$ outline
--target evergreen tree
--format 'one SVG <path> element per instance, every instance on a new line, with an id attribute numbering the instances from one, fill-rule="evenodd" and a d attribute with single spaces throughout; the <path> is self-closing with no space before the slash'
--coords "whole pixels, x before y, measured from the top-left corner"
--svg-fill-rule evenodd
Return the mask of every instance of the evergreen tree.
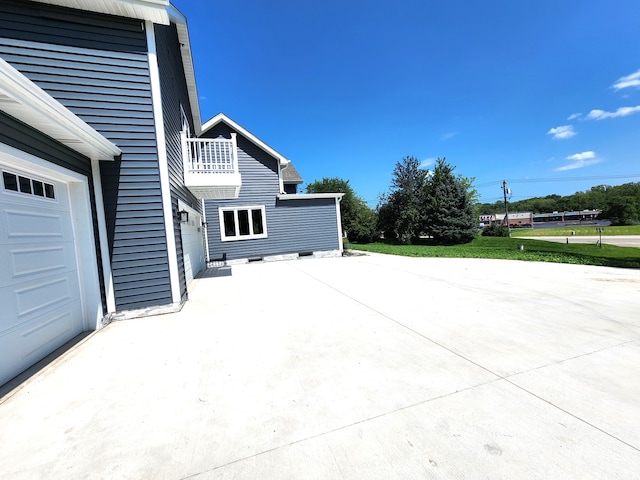
<path id="1" fill-rule="evenodd" d="M 477 222 L 474 212 L 474 206 L 469 190 L 468 183 L 453 174 L 454 168 L 443 159 L 438 158 L 433 174 L 424 185 L 423 191 L 425 218 L 425 232 L 432 236 L 436 243 L 447 244 L 455 244 L 466 243 L 472 240 L 477 232 Z"/>
<path id="2" fill-rule="evenodd" d="M 378 208 L 378 226 L 387 239 L 399 242 L 403 244 L 408 244 L 417 240 L 422 232 L 424 221 L 424 212 L 422 198 L 422 191 L 428 171 L 421 169 L 419 160 L 411 155 L 397 162 L 393 172 L 391 191 L 388 195 L 382 195 Z"/>

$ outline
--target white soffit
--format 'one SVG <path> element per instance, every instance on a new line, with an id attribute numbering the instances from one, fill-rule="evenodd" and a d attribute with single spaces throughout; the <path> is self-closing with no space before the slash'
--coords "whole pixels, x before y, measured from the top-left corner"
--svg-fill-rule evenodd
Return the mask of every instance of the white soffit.
<path id="1" fill-rule="evenodd" d="M 76 9 L 125 17 L 151 21 L 155 23 L 169 25 L 169 17 L 167 9 L 170 3 L 169 0 L 32 0 L 40 3 L 54 5 Z"/>
<path id="2" fill-rule="evenodd" d="M 289 160 L 243 127 L 228 117 L 223 113 L 219 113 L 208 121 L 202 126 L 202 134 L 221 122 L 225 123 L 237 132 L 268 153 L 280 161 L 280 167 L 285 167 L 291 162 Z"/>
<path id="3" fill-rule="evenodd" d="M 51 137 L 61 143 L 93 160 L 111 160 L 121 154 L 121 150 L 52 97 L 5 61 L 0 57 L 0 109 L 15 118 Z"/>

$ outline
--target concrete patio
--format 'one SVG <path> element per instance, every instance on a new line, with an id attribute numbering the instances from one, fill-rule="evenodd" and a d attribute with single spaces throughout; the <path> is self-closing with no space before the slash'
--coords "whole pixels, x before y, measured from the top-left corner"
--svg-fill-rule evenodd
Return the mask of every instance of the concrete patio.
<path id="1" fill-rule="evenodd" d="M 180 313 L 114 323 L 90 336 L 0 398 L 0 479 L 102 478 L 107 479 L 542 479 L 637 479 L 640 471 L 640 271 L 597 267 L 473 259 L 418 259 L 370 255 L 356 257 L 312 259 L 233 266 L 233 276 L 197 279 L 189 301 Z"/>

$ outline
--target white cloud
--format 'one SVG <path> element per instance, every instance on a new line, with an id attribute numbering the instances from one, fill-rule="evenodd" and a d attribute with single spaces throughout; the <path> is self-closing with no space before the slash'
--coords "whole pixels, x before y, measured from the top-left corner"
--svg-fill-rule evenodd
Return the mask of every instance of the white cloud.
<path id="1" fill-rule="evenodd" d="M 556 167 L 555 171 L 564 171 L 577 169 L 585 167 L 591 165 L 599 163 L 602 160 L 597 157 L 594 151 L 586 151 L 581 153 L 577 153 L 566 157 L 566 159 L 572 162 L 557 168 Z"/>
<path id="2" fill-rule="evenodd" d="M 436 158 L 426 158 L 421 161 L 420 166 L 421 169 L 426 169 L 430 166 L 435 164 L 436 160 Z"/>
<path id="3" fill-rule="evenodd" d="M 615 82 L 613 86 L 614 90 L 619 90 L 630 87 L 640 87 L 640 69 L 635 72 L 627 76 L 622 77 Z"/>
<path id="4" fill-rule="evenodd" d="M 582 113 L 575 113 L 573 114 L 572 114 L 566 119 L 571 120 L 578 119 L 582 117 Z"/>
<path id="5" fill-rule="evenodd" d="M 576 135 L 572 125 L 563 125 L 565 126 L 560 126 L 552 128 L 546 134 L 553 135 L 553 139 L 567 139 L 572 137 Z"/>
<path id="6" fill-rule="evenodd" d="M 585 151 L 585 152 L 574 154 L 567 157 L 565 158 L 568 160 L 583 160 L 592 159 L 596 157 L 595 152 L 591 151 Z"/>
<path id="7" fill-rule="evenodd" d="M 452 138 L 457 135 L 457 132 L 450 132 L 441 136 L 441 140 L 444 141 L 449 139 Z"/>
<path id="8" fill-rule="evenodd" d="M 609 112 L 597 109 L 591 110 L 585 118 L 590 119 L 600 120 L 608 118 L 613 118 L 627 116 L 636 113 L 640 112 L 640 105 L 633 107 L 621 107 L 613 112 Z"/>

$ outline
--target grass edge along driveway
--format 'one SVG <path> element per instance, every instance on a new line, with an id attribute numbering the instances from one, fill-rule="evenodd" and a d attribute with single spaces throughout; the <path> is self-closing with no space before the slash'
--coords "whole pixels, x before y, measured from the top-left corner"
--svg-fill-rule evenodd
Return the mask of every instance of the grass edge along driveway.
<path id="1" fill-rule="evenodd" d="M 381 243 L 359 244 L 349 243 L 346 249 L 413 257 L 477 258 L 502 259 L 549 262 L 629 268 L 640 268 L 640 248 L 614 246 L 605 244 L 601 246 L 592 244 L 569 244 L 549 242 L 531 239 L 490 237 L 477 236 L 473 241 L 467 244 L 446 246 L 429 244 L 426 239 L 423 244 L 411 245 L 398 245 L 387 243 Z"/>

